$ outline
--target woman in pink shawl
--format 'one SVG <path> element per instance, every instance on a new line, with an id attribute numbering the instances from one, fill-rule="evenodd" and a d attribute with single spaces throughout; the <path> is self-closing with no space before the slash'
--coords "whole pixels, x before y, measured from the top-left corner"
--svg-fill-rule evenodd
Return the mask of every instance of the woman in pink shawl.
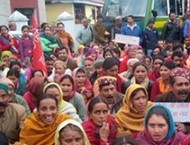
<path id="1" fill-rule="evenodd" d="M 76 68 L 73 72 L 73 77 L 75 81 L 75 87 L 77 92 L 83 95 L 86 91 L 87 90 L 92 90 L 92 85 L 87 77 L 87 76 L 86 72 L 83 68 L 80 67 Z"/>
<path id="2" fill-rule="evenodd" d="M 136 139 L 139 143 L 139 145 L 179 145 L 185 136 L 186 135 L 181 132 L 177 132 L 176 130 L 175 123 L 174 123 L 172 115 L 169 109 L 162 105 L 153 105 L 148 111 L 145 117 L 144 123 L 145 125 L 145 129 L 144 131 L 139 133 Z"/>

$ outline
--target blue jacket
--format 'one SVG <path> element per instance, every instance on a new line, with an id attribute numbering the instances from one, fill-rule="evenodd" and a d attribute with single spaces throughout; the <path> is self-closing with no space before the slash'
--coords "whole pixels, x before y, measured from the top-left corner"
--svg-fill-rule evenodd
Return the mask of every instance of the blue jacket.
<path id="1" fill-rule="evenodd" d="M 184 22 L 184 26 L 183 33 L 184 38 L 188 36 L 189 35 L 188 32 L 190 28 L 189 29 L 190 25 L 190 19 L 188 19 Z"/>
<path id="2" fill-rule="evenodd" d="M 123 27 L 122 26 L 121 33 L 121 34 L 131 36 L 135 36 L 140 38 L 140 43 L 142 43 L 142 32 L 141 28 L 137 25 L 135 24 L 133 31 L 128 25 Z"/>
<path id="3" fill-rule="evenodd" d="M 159 37 L 158 34 L 158 30 L 154 28 L 152 29 L 151 29 L 147 27 L 144 32 L 143 35 L 143 47 L 146 49 L 151 49 L 152 50 L 155 45 L 157 45 Z"/>

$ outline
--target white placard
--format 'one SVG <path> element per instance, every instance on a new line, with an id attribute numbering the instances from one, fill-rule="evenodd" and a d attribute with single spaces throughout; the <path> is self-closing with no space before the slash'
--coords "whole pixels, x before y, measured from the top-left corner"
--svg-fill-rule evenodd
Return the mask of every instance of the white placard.
<path id="1" fill-rule="evenodd" d="M 120 34 L 116 34 L 115 37 L 115 42 L 124 44 L 135 45 L 139 45 L 140 43 L 140 38 L 139 37 L 131 36 L 124 35 Z"/>
<path id="2" fill-rule="evenodd" d="M 160 104 L 167 107 L 171 112 L 174 119 L 174 122 L 189 122 L 190 124 L 190 103 L 154 103 L 156 104 Z"/>

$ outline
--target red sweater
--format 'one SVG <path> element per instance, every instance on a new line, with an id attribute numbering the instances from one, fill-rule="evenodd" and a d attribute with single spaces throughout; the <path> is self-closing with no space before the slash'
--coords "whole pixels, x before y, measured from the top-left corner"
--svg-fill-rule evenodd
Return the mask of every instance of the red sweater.
<path id="1" fill-rule="evenodd" d="M 109 129 L 110 129 L 109 134 L 108 141 L 107 143 L 104 141 L 100 139 L 99 130 L 100 128 L 95 125 L 91 119 L 90 121 L 90 119 L 86 121 L 82 124 L 85 131 L 89 140 L 91 145 L 107 145 L 108 142 L 110 144 L 108 145 L 113 145 L 117 130 L 117 126 L 115 121 L 113 117 L 109 115 L 108 117 Z"/>

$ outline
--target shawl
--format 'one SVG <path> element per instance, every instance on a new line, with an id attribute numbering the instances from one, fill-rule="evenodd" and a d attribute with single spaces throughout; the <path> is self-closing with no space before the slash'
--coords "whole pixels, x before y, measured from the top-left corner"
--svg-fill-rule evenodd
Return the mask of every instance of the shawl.
<path id="1" fill-rule="evenodd" d="M 52 83 L 48 83 L 45 87 L 44 85 L 43 92 L 46 93 L 48 87 L 49 88 L 51 86 L 55 86 L 59 91 L 60 95 L 60 99 L 58 101 L 58 109 L 59 111 L 63 109 L 65 107 L 66 103 L 63 99 L 63 94 L 62 90 L 58 84 L 53 82 Z"/>
<path id="2" fill-rule="evenodd" d="M 114 140 L 116 136 L 117 129 L 117 125 L 115 121 L 114 117 L 113 117 L 110 115 L 108 115 L 108 117 L 107 121 L 109 125 L 109 134 L 107 143 L 104 143 L 106 142 L 100 139 L 100 135 L 99 133 L 100 127 L 96 126 L 94 122 L 90 119 L 82 123 L 84 129 L 91 144 L 92 145 L 106 145 L 108 143 L 109 145 L 113 145 Z"/>
<path id="3" fill-rule="evenodd" d="M 43 90 L 45 78 L 43 77 L 39 77 L 35 78 L 32 78 L 29 83 L 28 86 L 28 91 L 35 97 L 41 97 L 42 93 L 43 95 Z"/>
<path id="4" fill-rule="evenodd" d="M 76 121 L 71 119 L 68 119 L 66 120 L 59 125 L 57 129 L 55 135 L 55 139 L 54 137 L 55 141 L 55 145 L 61 145 L 60 141 L 59 140 L 60 134 L 60 130 L 61 130 L 68 125 L 71 124 L 78 127 L 82 132 L 83 133 L 84 145 L 90 145 L 89 141 L 85 132 L 82 126 L 79 122 Z"/>
<path id="5" fill-rule="evenodd" d="M 146 77 L 143 82 L 140 83 L 139 85 L 140 85 L 147 89 L 149 84 L 149 80 L 148 77 Z M 132 77 L 131 82 L 131 84 L 137 84 L 136 81 L 135 77 Z"/>
<path id="6" fill-rule="evenodd" d="M 116 115 L 116 121 L 118 125 L 118 134 L 123 133 L 125 133 L 129 135 L 134 135 L 132 134 L 140 131 L 143 131 L 144 127 L 143 122 L 144 122 L 144 118 L 146 111 L 152 104 L 152 103 L 148 101 L 148 94 L 145 88 L 140 85 L 136 84 L 133 84 L 129 86 L 129 87 L 126 91 L 125 96 L 123 100 L 123 105 L 120 109 Z M 134 91 L 138 89 L 143 89 L 145 91 L 147 99 L 147 103 L 146 107 L 145 112 L 141 113 L 137 112 L 134 108 L 132 104 L 132 100 L 131 96 Z"/>
<path id="7" fill-rule="evenodd" d="M 87 75 L 86 78 L 84 85 L 85 89 L 90 90 L 92 89 L 92 86 L 88 78 L 87 79 Z M 86 71 L 82 68 L 80 67 L 79 67 L 75 69 L 74 68 L 73 75 L 74 80 L 76 77 L 77 72 L 78 74 L 79 69 L 82 69 L 86 75 Z M 76 90 L 78 93 L 82 93 L 81 90 L 81 88 L 77 87 L 76 83 L 75 85 Z"/>
<path id="8" fill-rule="evenodd" d="M 161 93 L 162 94 L 166 93 L 170 91 L 171 91 L 171 89 L 170 84 L 166 84 L 163 80 L 164 79 L 160 79 L 159 82 L 159 89 Z"/>
<path id="9" fill-rule="evenodd" d="M 34 112 L 27 118 L 26 119 L 24 123 L 24 126 L 21 131 L 20 134 L 20 141 L 21 143 L 25 143 L 28 145 L 52 145 L 54 144 L 54 140 L 55 132 L 60 123 L 68 119 L 70 119 L 70 116 L 66 114 L 59 114 L 58 112 L 56 119 L 55 117 L 55 121 L 50 125 L 48 125 L 41 121 L 41 120 L 38 116 L 38 112 Z"/>
<path id="10" fill-rule="evenodd" d="M 161 108 L 166 112 L 169 119 L 169 125 L 168 123 L 169 128 L 168 132 L 166 136 L 163 140 L 159 142 L 155 142 L 151 137 L 151 136 L 148 132 L 147 128 L 146 128 L 147 124 L 146 124 L 145 125 L 145 130 L 142 132 L 138 134 L 137 139 L 139 141 L 144 145 L 144 144 L 159 145 L 178 145 L 185 136 L 182 132 L 177 132 L 176 129 L 174 121 L 171 113 L 169 109 L 162 105 L 158 104 L 156 104 L 149 108 L 145 116 L 145 121 L 144 121 L 145 123 L 147 122 L 147 117 L 150 112 L 153 108 Z"/>

